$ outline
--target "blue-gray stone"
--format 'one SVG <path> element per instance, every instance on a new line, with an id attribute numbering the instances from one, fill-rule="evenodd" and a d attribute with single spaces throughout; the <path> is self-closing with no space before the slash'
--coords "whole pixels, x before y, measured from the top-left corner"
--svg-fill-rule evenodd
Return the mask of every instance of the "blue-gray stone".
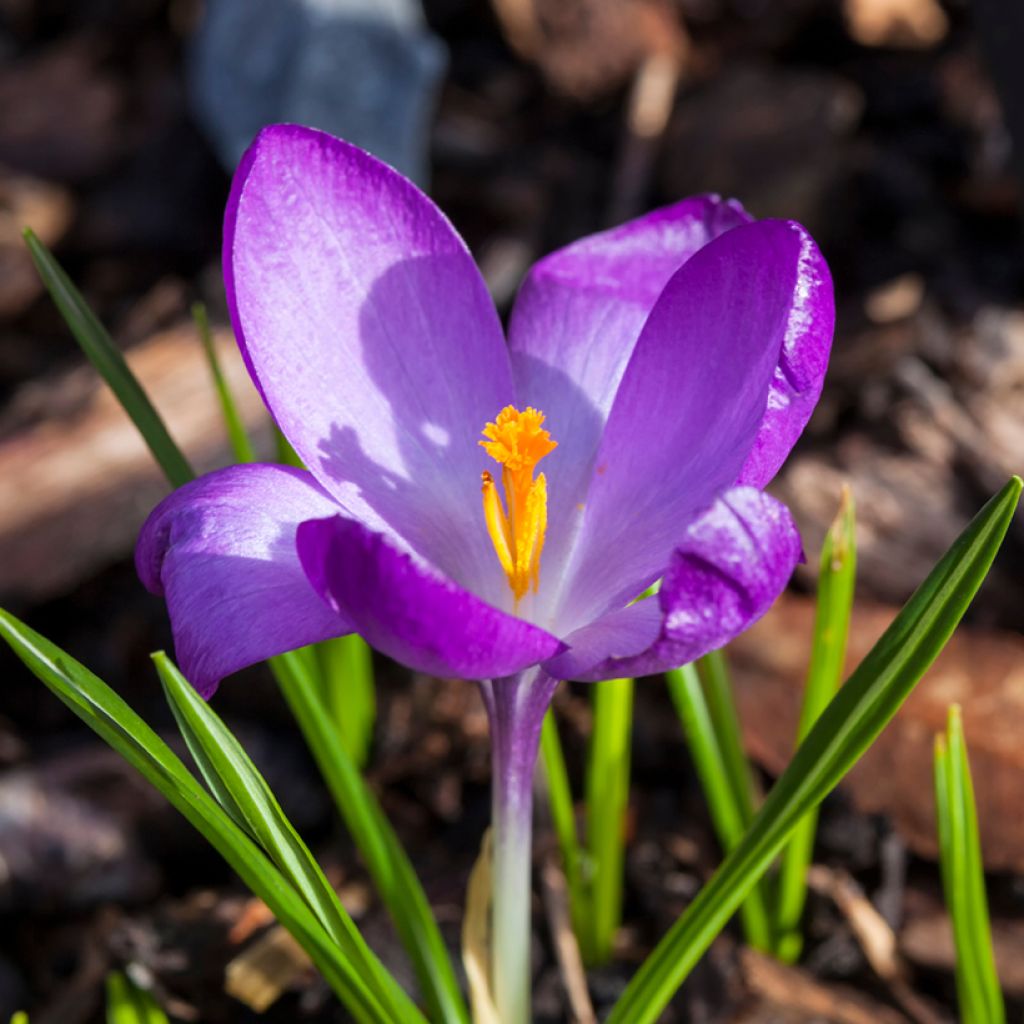
<path id="1" fill-rule="evenodd" d="M 421 183 L 426 180 L 429 131 L 447 55 L 444 46 L 426 27 L 418 0 L 207 0 L 205 17 L 193 42 L 189 71 L 191 100 L 195 113 L 225 166 L 232 170 L 256 133 L 267 123 L 296 122 L 325 130 L 357 144 Z"/>

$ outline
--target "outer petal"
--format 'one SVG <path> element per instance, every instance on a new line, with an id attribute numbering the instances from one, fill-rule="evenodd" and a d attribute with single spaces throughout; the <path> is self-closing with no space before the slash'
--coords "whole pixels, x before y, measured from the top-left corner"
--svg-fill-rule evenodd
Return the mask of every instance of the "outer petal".
<path id="1" fill-rule="evenodd" d="M 545 670 L 555 676 L 591 681 L 622 676 L 641 676 L 676 667 L 722 646 L 762 616 L 782 591 L 802 553 L 798 532 L 786 507 L 766 494 L 750 487 L 737 487 L 725 493 L 687 529 L 685 537 L 674 553 L 657 598 L 647 599 L 606 615 L 565 638 L 570 650 L 546 663 Z"/>
<path id="2" fill-rule="evenodd" d="M 544 463 L 551 486 L 547 549 L 549 562 L 560 559 L 577 518 L 574 509 L 587 488 L 604 426 L 624 370 L 647 317 L 668 280 L 695 252 L 724 232 L 752 220 L 737 201 L 697 195 L 612 229 L 583 239 L 542 259 L 534 266 L 521 287 L 509 324 L 509 342 L 517 389 L 522 401 L 543 410 L 559 447 Z"/>
<path id="3" fill-rule="evenodd" d="M 806 425 L 820 397 L 833 337 L 835 316 L 834 293 L 831 275 L 823 256 L 812 238 L 800 228 L 801 240 L 793 302 L 770 390 L 766 410 L 756 439 L 738 478 L 739 483 L 762 488 L 774 477 Z"/>
<path id="4" fill-rule="evenodd" d="M 185 674 L 205 698 L 212 695 L 221 677 L 283 651 L 353 631 L 348 621 L 326 608 L 310 586 L 300 565 L 295 546 L 295 529 L 304 519 L 336 513 L 338 505 L 305 471 L 274 465 L 241 465 L 214 472 L 182 487 L 157 506 L 143 526 L 136 552 L 136 565 L 142 581 L 153 593 L 165 595 L 171 619 L 177 657 Z"/>
<path id="5" fill-rule="evenodd" d="M 780 351 L 791 331 L 794 316 L 802 316 L 803 269 L 806 234 L 797 224 L 764 220 L 729 231 L 700 250 L 669 281 L 648 318 L 618 390 L 601 443 L 572 563 L 565 579 L 560 627 L 574 628 L 627 603 L 661 574 L 678 539 L 680 527 L 737 480 L 759 433 Z"/>
<path id="6" fill-rule="evenodd" d="M 511 675 L 552 656 L 563 647 L 558 639 L 543 630 L 497 609 L 397 548 L 386 535 L 372 531 L 357 521 L 340 516 L 302 523 L 298 531 L 298 554 L 311 584 L 331 609 L 351 621 L 370 644 L 404 665 L 431 674 L 477 680 Z"/>
<path id="7" fill-rule="evenodd" d="M 261 133 L 239 166 L 225 218 L 225 278 L 233 325 L 252 374 L 276 420 L 310 470 L 350 513 L 375 528 L 398 534 L 414 550 L 457 580 L 485 594 L 504 585 L 480 514 L 479 475 L 489 460 L 476 443 L 484 424 L 514 398 L 508 358 L 496 312 L 467 248 L 443 215 L 414 185 L 363 151 L 323 133 L 295 126 L 272 126 Z"/>

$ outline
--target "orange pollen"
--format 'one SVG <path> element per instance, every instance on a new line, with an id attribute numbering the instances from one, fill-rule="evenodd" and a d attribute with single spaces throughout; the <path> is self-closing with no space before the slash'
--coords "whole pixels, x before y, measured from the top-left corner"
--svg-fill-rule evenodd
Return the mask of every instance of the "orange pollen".
<path id="1" fill-rule="evenodd" d="M 483 505 L 486 525 L 500 563 L 506 574 L 517 604 L 530 588 L 536 591 L 539 585 L 540 560 L 547 526 L 547 502 L 546 479 L 543 473 L 534 478 L 533 473 L 537 463 L 557 446 L 543 426 L 545 415 L 531 406 L 521 412 L 512 406 L 507 406 L 483 430 L 485 440 L 478 442 L 502 467 L 502 482 L 505 499 L 504 507 L 491 472 L 484 471 L 482 475 Z"/>

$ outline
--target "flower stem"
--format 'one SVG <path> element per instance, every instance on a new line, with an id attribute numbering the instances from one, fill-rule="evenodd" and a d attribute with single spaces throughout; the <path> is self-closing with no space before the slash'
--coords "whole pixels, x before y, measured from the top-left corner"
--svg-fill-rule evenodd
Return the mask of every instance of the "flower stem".
<path id="1" fill-rule="evenodd" d="M 530 1017 L 530 983 L 532 786 L 542 722 L 558 682 L 539 670 L 480 684 L 488 711 L 492 735 L 492 822 L 493 838 L 491 983 L 494 1000 L 502 1024 L 528 1024 Z"/>

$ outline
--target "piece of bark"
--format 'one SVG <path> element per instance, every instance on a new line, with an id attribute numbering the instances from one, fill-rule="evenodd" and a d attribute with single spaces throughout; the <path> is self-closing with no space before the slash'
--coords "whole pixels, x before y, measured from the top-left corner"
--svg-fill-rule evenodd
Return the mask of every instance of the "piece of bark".
<path id="1" fill-rule="evenodd" d="M 855 40 L 865 46 L 913 49 L 926 49 L 934 46 L 945 37 L 949 29 L 949 19 L 936 0 L 843 0 L 843 14 L 848 30 Z"/>
<path id="2" fill-rule="evenodd" d="M 590 101 L 609 94 L 625 82 L 651 53 L 682 52 L 685 48 L 685 34 L 674 6 L 662 0 L 491 0 L 507 40 L 518 53 L 538 65 L 550 86 L 556 91 L 582 101 Z"/>
<path id="3" fill-rule="evenodd" d="M 22 231 L 28 225 L 45 245 L 52 246 L 62 237 L 70 224 L 74 209 L 70 194 L 63 187 L 32 177 L 18 174 L 0 166 L 0 317 L 12 317 L 23 311 L 42 291 L 43 285 L 22 237 Z"/>
<path id="4" fill-rule="evenodd" d="M 909 962 L 924 968 L 953 972 L 955 968 L 955 949 L 949 917 L 945 913 L 938 912 L 911 919 L 899 935 L 900 950 Z M 1007 996 L 1016 999 L 1024 998 L 1024 921 L 996 918 L 992 923 L 993 946 L 1001 988 Z"/>
<path id="5" fill-rule="evenodd" d="M 841 784 L 843 789 L 862 812 L 886 814 L 914 851 L 933 858 L 937 853 L 932 776 L 933 736 L 943 730 L 949 704 L 961 703 L 974 780 L 983 853 L 988 869 L 1024 871 L 1024 819 L 1019 812 L 1020 781 L 1024 765 L 1024 639 L 1017 635 L 961 627 L 892 722 Z M 751 754 L 773 774 L 781 773 L 791 757 L 803 692 L 814 614 L 813 600 L 787 595 L 761 622 L 730 645 L 745 739 Z M 857 665 L 894 617 L 896 608 L 860 604 L 853 610 L 847 670 Z"/>
<path id="6" fill-rule="evenodd" d="M 758 217 L 796 218 L 815 234 L 830 221 L 837 189 L 849 170 L 854 134 L 865 103 L 859 88 L 843 77 L 818 71 L 784 70 L 768 64 L 738 60 L 727 63 L 722 72 L 703 85 L 684 91 L 666 135 L 660 185 L 667 194 L 681 196 L 709 191 L 737 197 Z"/>
<path id="7" fill-rule="evenodd" d="M 746 985 L 762 1002 L 787 1014 L 783 1019 L 794 1023 L 827 1021 L 833 1024 L 905 1024 L 905 1018 L 898 1012 L 872 999 L 867 995 L 839 985 L 824 985 L 803 969 L 787 966 L 750 948 L 741 950 L 742 969 Z M 749 1024 L 766 1019 L 764 1005 L 736 1018 L 736 1024 Z M 770 1019 L 778 1019 L 774 1014 Z"/>
<path id="8" fill-rule="evenodd" d="M 145 444 L 109 389 L 97 378 L 91 398 L 67 416 L 40 422 L 0 442 L 0 538 L 0 601 L 39 600 L 65 591 L 97 569 L 130 552 L 147 513 L 170 490 Z M 231 461 L 225 430 L 205 358 L 193 326 L 189 324 L 158 334 L 129 352 L 128 362 L 166 422 L 173 437 L 200 472 Z M 244 367 L 229 330 L 216 331 L 216 341 L 223 368 L 246 425 L 257 432 L 265 448 L 269 441 L 269 419 Z M 52 384 L 56 396 L 73 375 Z"/>

